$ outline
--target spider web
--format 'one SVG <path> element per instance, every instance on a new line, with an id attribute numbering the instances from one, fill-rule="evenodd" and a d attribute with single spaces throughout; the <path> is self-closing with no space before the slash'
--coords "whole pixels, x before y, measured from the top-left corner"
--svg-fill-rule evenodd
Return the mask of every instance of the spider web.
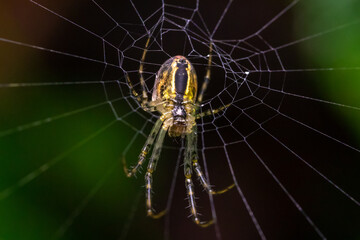
<path id="1" fill-rule="evenodd" d="M 355 75 L 359 73 L 358 56 L 354 53 L 344 60 L 331 43 L 339 35 L 349 38 L 359 25 L 358 19 L 336 17 L 319 28 L 306 26 L 306 17 L 315 22 L 319 14 L 308 9 L 312 7 L 322 10 L 328 6 L 322 1 L 289 1 L 285 3 L 258 1 L 251 3 L 208 1 L 160 1 L 150 2 L 132 1 L 112 2 L 100 0 L 50 3 L 41 0 L 9 4 L 10 11 L 2 16 L 19 21 L 5 24 L 0 36 L 3 66 L 0 88 L 2 93 L 1 170 L 0 208 L 2 212 L 0 239 L 135 239 L 139 238 L 160 239 L 313 239 L 338 238 L 355 239 L 359 222 L 359 195 L 356 172 L 360 149 L 355 131 L 357 126 L 349 120 L 359 118 L 359 99 L 349 90 L 357 86 Z M 217 219 L 213 227 L 201 229 L 189 220 L 182 170 L 184 144 L 181 139 L 166 139 L 159 165 L 154 177 L 154 201 L 159 211 L 166 207 L 169 212 L 162 221 L 145 218 L 142 173 L 137 180 L 125 178 L 120 163 L 121 156 L 125 156 L 128 162 L 134 164 L 144 142 L 159 114 L 144 112 L 130 92 L 123 74 L 128 73 L 137 91 L 141 92 L 138 70 L 145 43 L 149 37 L 150 43 L 144 64 L 146 91 L 151 95 L 156 73 L 163 62 L 175 55 L 184 55 L 193 63 L 201 86 L 207 64 L 210 42 L 213 46 L 212 77 L 199 111 L 204 112 L 228 105 L 227 109 L 197 120 L 200 162 L 211 184 L 217 189 L 235 182 L 235 190 L 220 196 L 208 196 L 197 181 L 196 191 L 198 204 L 203 219 Z M 342 93 L 330 94 L 326 83 L 341 91 L 349 91 L 347 96 Z M 350 2 L 340 4 L 339 9 L 349 8 Z M 326 58 L 316 59 L 326 50 Z M 349 51 L 345 45 L 338 51 Z M 19 226 L 24 226 L 23 231 L 18 231 Z"/>

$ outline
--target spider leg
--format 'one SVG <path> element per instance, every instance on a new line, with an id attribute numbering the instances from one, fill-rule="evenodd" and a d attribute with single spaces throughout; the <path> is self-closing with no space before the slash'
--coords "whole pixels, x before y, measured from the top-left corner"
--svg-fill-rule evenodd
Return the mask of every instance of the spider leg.
<path id="1" fill-rule="evenodd" d="M 122 159 L 124 171 L 127 177 L 131 177 L 131 176 L 135 175 L 138 170 L 142 165 L 143 164 L 150 149 L 155 139 L 155 138 L 159 132 L 162 122 L 160 119 L 158 119 L 155 124 L 150 133 L 146 141 L 138 158 L 138 161 L 135 167 L 128 169 L 127 166 L 125 157 L 124 155 Z"/>
<path id="2" fill-rule="evenodd" d="M 149 105 L 148 97 L 145 85 L 145 81 L 143 75 L 144 64 L 145 58 L 147 53 L 150 40 L 150 36 L 147 40 L 142 56 L 140 63 L 139 70 L 138 69 L 140 82 L 142 89 L 142 94 L 140 95 L 134 88 L 128 73 L 125 73 L 125 76 L 128 83 L 131 91 L 133 95 L 145 111 L 155 111 L 155 108 Z"/>
<path id="3" fill-rule="evenodd" d="M 222 194 L 232 189 L 235 185 L 234 183 L 230 185 L 223 189 L 219 190 L 213 190 L 205 177 L 202 171 L 197 159 L 193 159 L 193 167 L 202 185 L 210 194 L 217 195 Z"/>
<path id="4" fill-rule="evenodd" d="M 147 93 L 145 87 L 145 82 L 143 76 L 143 71 L 144 63 L 150 40 L 150 37 L 149 37 L 146 42 L 144 50 L 142 56 L 139 68 L 139 72 L 140 82 L 142 89 L 142 96 L 145 101 L 148 101 L 148 98 Z"/>
<path id="5" fill-rule="evenodd" d="M 194 222 L 198 225 L 202 227 L 207 227 L 214 223 L 214 221 L 213 220 L 207 221 L 200 221 L 199 216 L 196 205 L 194 187 L 192 179 L 192 168 L 191 159 L 195 151 L 196 147 L 196 146 L 193 145 L 196 143 L 196 129 L 193 129 L 195 130 L 191 133 L 187 135 L 186 152 L 185 150 L 184 166 L 185 184 L 187 191 L 188 199 L 191 211 L 191 215 Z"/>
<path id="6" fill-rule="evenodd" d="M 231 104 L 227 104 L 227 105 L 219 107 L 219 108 L 211 110 L 211 109 L 208 110 L 204 112 L 196 114 L 195 117 L 197 119 L 199 119 L 205 116 L 207 116 L 215 114 L 221 111 L 222 111 L 230 106 L 231 106 Z"/>
<path id="7" fill-rule="evenodd" d="M 194 222 L 201 227 L 207 227 L 213 224 L 215 222 L 212 220 L 206 222 L 202 221 L 199 220 L 197 209 L 196 206 L 194 190 L 194 186 L 191 178 L 191 174 L 186 176 L 185 183 L 186 187 L 188 196 L 189 203 L 191 208 L 191 214 Z"/>
<path id="8" fill-rule="evenodd" d="M 159 133 L 153 150 L 151 158 L 148 164 L 147 171 L 145 175 L 146 191 L 146 201 L 147 215 L 151 217 L 156 219 L 161 217 L 166 213 L 166 209 L 158 213 L 155 213 L 152 207 L 152 200 L 151 196 L 152 186 L 152 175 L 156 168 L 157 163 L 160 156 L 161 151 L 164 139 L 166 134 L 166 130 L 162 128 Z"/>
<path id="9" fill-rule="evenodd" d="M 226 192 L 233 188 L 235 185 L 234 183 L 230 185 L 223 189 L 219 190 L 214 190 L 209 183 L 206 178 L 202 170 L 200 164 L 199 166 L 198 160 L 197 141 L 196 134 L 195 137 L 192 141 L 193 141 L 192 145 L 193 147 L 191 156 L 190 156 L 192 160 L 192 166 L 196 174 L 199 179 L 201 184 L 207 192 L 214 195 L 218 195 Z M 197 132 L 197 128 L 195 125 L 193 131 L 196 132 Z"/>
<path id="10" fill-rule="evenodd" d="M 206 75 L 205 75 L 203 83 L 201 88 L 200 93 L 198 97 L 198 104 L 200 104 L 202 102 L 203 98 L 203 96 L 207 88 L 208 84 L 210 80 L 211 74 L 212 56 L 212 43 L 210 43 L 209 48 L 209 55 L 208 64 L 206 70 Z"/>
<path id="11" fill-rule="evenodd" d="M 201 103 L 203 99 L 203 96 L 206 90 L 208 85 L 211 78 L 211 74 L 212 58 L 212 49 L 213 51 L 212 43 L 210 43 L 209 48 L 209 53 L 208 64 L 206 69 L 206 73 L 204 79 L 197 101 L 197 103 L 198 107 Z M 195 116 L 197 120 L 198 119 L 209 115 L 215 114 L 225 109 L 231 105 L 232 104 L 228 104 L 228 105 L 223 106 L 213 110 L 209 110 L 202 113 L 200 113 Z"/>

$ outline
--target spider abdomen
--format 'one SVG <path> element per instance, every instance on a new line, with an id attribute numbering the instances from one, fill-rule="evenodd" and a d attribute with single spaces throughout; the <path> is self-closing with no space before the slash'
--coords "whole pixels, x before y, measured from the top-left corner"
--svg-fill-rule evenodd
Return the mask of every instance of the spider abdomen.
<path id="1" fill-rule="evenodd" d="M 167 60 L 160 68 L 156 75 L 156 79 L 154 85 L 152 96 L 152 102 L 158 102 L 169 101 L 177 99 L 179 103 L 184 102 L 190 102 L 194 103 L 196 98 L 197 90 L 197 78 L 195 70 L 189 60 L 182 56 L 176 56 Z"/>
<path id="2" fill-rule="evenodd" d="M 195 123 L 195 101 L 197 93 L 197 78 L 195 70 L 189 60 L 182 56 L 176 56 L 169 59 L 162 65 L 157 73 L 152 95 L 152 105 L 162 114 L 161 118 L 164 123 L 163 128 L 168 129 L 171 137 L 183 136 L 188 133 L 190 133 L 192 128 Z"/>

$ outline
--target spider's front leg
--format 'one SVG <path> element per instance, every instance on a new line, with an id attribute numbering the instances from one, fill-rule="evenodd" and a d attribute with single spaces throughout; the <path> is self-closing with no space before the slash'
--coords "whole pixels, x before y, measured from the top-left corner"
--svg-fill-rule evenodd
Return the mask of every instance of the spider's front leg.
<path id="1" fill-rule="evenodd" d="M 235 185 L 234 183 L 220 190 L 216 190 L 212 189 L 212 188 L 206 179 L 203 172 L 202 171 L 197 159 L 198 158 L 194 158 L 192 162 L 193 162 L 193 167 L 200 181 L 200 182 L 204 188 L 205 189 L 211 194 L 216 195 L 222 194 L 232 189 Z"/>
<path id="2" fill-rule="evenodd" d="M 202 227 L 207 227 L 214 223 L 214 221 L 213 220 L 207 221 L 200 221 L 199 216 L 196 205 L 194 187 L 192 179 L 192 162 L 191 160 L 194 155 L 196 152 L 196 140 L 196 126 L 194 126 L 194 131 L 187 135 L 186 142 L 186 148 L 184 161 L 184 165 L 185 185 L 187 190 L 188 198 L 189 203 L 191 211 L 191 215 L 194 222 L 198 225 Z"/>
<path id="3" fill-rule="evenodd" d="M 198 162 L 199 156 L 198 158 L 197 143 L 197 137 L 196 139 L 197 128 L 195 125 L 193 128 L 193 133 L 191 134 L 195 135 L 189 140 L 193 143 L 189 146 L 192 147 L 191 152 L 191 156 L 188 156 L 191 158 L 192 162 L 192 166 L 196 174 L 199 179 L 201 184 L 207 192 L 213 195 L 217 195 L 222 194 L 232 189 L 235 185 L 234 183 L 220 190 L 214 190 L 209 183 L 206 178 Z"/>
<path id="4" fill-rule="evenodd" d="M 149 151 L 155 139 L 158 134 L 162 124 L 162 120 L 158 119 L 155 124 L 150 133 L 145 143 L 139 156 L 137 164 L 133 168 L 129 169 L 128 170 L 125 157 L 124 155 L 122 159 L 124 171 L 127 177 L 130 177 L 135 175 L 144 162 Z"/>
<path id="5" fill-rule="evenodd" d="M 152 175 L 156 168 L 157 163 L 160 156 L 161 151 L 163 143 L 167 130 L 166 130 L 162 128 L 159 133 L 152 153 L 151 158 L 148 164 L 147 171 L 145 175 L 146 191 L 146 200 L 147 214 L 148 216 L 156 219 L 161 217 L 166 213 L 166 209 L 158 213 L 155 213 L 152 207 L 152 199 L 151 195 L 152 189 Z"/>

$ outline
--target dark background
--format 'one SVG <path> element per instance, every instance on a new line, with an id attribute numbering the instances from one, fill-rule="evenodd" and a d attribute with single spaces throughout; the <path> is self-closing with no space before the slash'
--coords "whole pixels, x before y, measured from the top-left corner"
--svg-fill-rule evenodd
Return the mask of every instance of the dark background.
<path id="1" fill-rule="evenodd" d="M 99 63 L 10 43 L 5 39 L 103 61 L 104 53 L 102 42 L 93 33 L 103 36 L 116 25 L 90 1 L 37 2 L 93 32 L 89 33 L 28 1 L 8 2 L 0 3 L 0 112 L 0 239 L 138 239 L 216 239 L 216 227 L 201 229 L 189 220 L 182 168 L 181 139 L 167 139 L 154 179 L 154 200 L 156 209 L 160 210 L 170 203 L 170 212 L 164 219 L 154 220 L 145 217 L 143 173 L 135 179 L 127 179 L 122 171 L 121 156 L 125 154 L 128 162 L 134 163 L 157 115 L 143 112 L 131 97 L 121 69 Z M 301 69 L 297 71 L 252 73 L 249 78 L 257 88 L 254 95 L 264 101 L 257 107 L 253 97 L 238 102 L 215 120 L 211 116 L 199 121 L 199 144 L 202 166 L 204 157 L 212 185 L 220 188 L 236 180 L 239 188 L 213 199 L 222 239 L 260 239 L 259 235 L 244 205 L 239 189 L 245 196 L 267 239 L 316 239 L 320 238 L 264 166 L 265 164 L 328 239 L 359 239 L 359 207 L 301 161 L 303 159 L 356 199 L 359 199 L 357 171 L 359 167 L 359 77 L 360 35 L 357 22 L 360 5 L 349 1 L 302 1 L 266 29 L 261 35 L 271 46 L 276 47 L 313 34 L 322 35 L 278 51 L 285 69 Z M 138 83 L 136 73 L 147 33 L 129 1 L 97 1 L 127 31 L 115 29 L 103 38 L 115 45 L 129 57 L 121 67 Z M 255 32 L 288 5 L 291 1 L 234 1 L 213 38 L 219 40 L 244 38 Z M 170 56 L 181 54 L 188 55 L 191 49 L 183 33 L 170 32 L 163 37 L 163 52 L 149 52 L 145 67 L 147 84 L 150 92 L 157 68 Z M 232 92 L 234 87 L 227 70 L 217 67 L 222 61 L 214 56 L 213 76 L 205 100 L 204 110 L 222 105 L 221 100 L 233 101 L 226 97 L 224 89 Z M 211 32 L 228 3 L 224 1 L 201 1 L 199 10 Z M 162 6 L 160 1 L 133 1 L 139 13 L 144 19 Z M 211 219 L 211 205 L 207 195 L 197 184 L 198 204 L 203 219 Z M 205 70 L 204 59 L 188 56 L 195 64 L 200 86 Z M 357 109 L 291 96 L 283 92 L 296 94 L 357 107 Z M 107 63 L 118 65 L 116 50 L 107 46 L 105 50 Z M 267 65 L 272 70 L 280 70 L 279 61 L 269 53 Z M 194 1 L 165 1 L 170 4 L 194 8 Z M 207 55 L 207 44 L 198 44 L 194 47 L 202 57 Z M 232 120 L 232 126 L 247 137 L 245 143 L 241 136 L 227 127 L 226 118 Z M 264 42 L 255 37 L 247 41 L 256 47 L 264 49 Z M 240 99 L 250 94 L 243 85 L 234 100 Z M 185 17 L 188 12 L 169 7 L 168 12 Z M 245 109 L 248 116 L 262 123 L 263 130 L 247 116 L 241 115 L 239 109 Z M 298 157 L 279 144 L 272 136 L 285 143 Z M 314 131 L 278 113 L 283 114 L 312 127 Z M 307 69 L 336 68 L 330 71 L 307 71 Z M 266 91 L 266 87 L 283 90 L 279 93 Z M 141 40 L 135 42 L 128 38 L 127 32 Z M 240 57 L 247 52 L 234 52 L 232 58 Z M 322 132 L 339 140 L 335 141 L 317 132 Z M 333 28 L 350 23 L 354 24 L 338 29 Z M 276 111 L 271 111 L 265 104 L 275 107 Z M 22 87 L 8 83 L 24 83 Z M 154 24 L 151 18 L 145 26 Z M 229 171 L 230 162 L 235 174 Z M 199 18 L 192 21 L 200 25 Z"/>

